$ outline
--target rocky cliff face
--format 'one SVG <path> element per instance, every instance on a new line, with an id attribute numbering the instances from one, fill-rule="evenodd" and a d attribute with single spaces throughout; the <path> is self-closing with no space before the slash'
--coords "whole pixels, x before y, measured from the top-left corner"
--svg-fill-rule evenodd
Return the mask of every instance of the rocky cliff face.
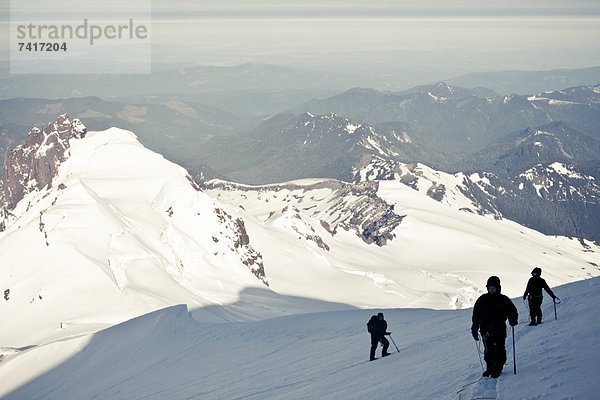
<path id="1" fill-rule="evenodd" d="M 328 251 L 330 246 L 326 243 L 327 234 L 334 236 L 341 231 L 352 231 L 365 243 L 383 246 L 395 238 L 393 231 L 401 223 L 404 216 L 397 213 L 392 205 L 388 204 L 376 194 L 379 187 L 378 182 L 367 182 L 349 183 L 333 180 L 300 181 L 266 186 L 250 186 L 215 180 L 207 183 L 207 190 L 219 199 L 242 207 L 250 199 L 263 205 L 261 209 L 269 211 L 264 223 L 275 223 L 295 232 L 301 239 L 313 242 L 321 249 Z M 319 233 L 321 227 L 325 230 Z"/>
<path id="2" fill-rule="evenodd" d="M 2 179 L 0 181 L 0 231 L 4 230 L 7 221 L 10 217 L 12 209 L 29 193 L 52 187 L 52 180 L 57 175 L 59 166 L 69 155 L 69 140 L 75 138 L 83 138 L 87 132 L 86 128 L 80 120 L 76 119 L 70 120 L 67 115 L 61 115 L 56 121 L 41 128 L 35 127 L 30 130 L 23 145 L 18 146 L 8 154 L 5 160 Z"/>
<path id="3" fill-rule="evenodd" d="M 215 208 L 214 211 L 221 224 L 226 227 L 228 231 L 233 233 L 233 238 L 230 236 L 224 238 L 232 252 L 237 252 L 242 262 L 250 271 L 258 279 L 268 288 L 269 284 L 265 271 L 261 253 L 255 250 L 250 244 L 250 238 L 246 230 L 243 219 L 239 218 L 234 219 L 230 214 L 219 208 Z M 213 236 L 213 241 L 218 242 L 219 238 Z"/>

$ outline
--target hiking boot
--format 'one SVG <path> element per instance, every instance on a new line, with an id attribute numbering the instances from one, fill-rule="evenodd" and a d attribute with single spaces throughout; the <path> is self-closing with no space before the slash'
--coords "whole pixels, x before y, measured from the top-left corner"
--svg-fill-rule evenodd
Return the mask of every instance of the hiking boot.
<path id="1" fill-rule="evenodd" d="M 483 372 L 482 376 L 485 377 L 489 377 L 491 374 L 492 373 L 488 370 L 487 370 Z"/>
<path id="2" fill-rule="evenodd" d="M 392 353 L 389 353 L 385 352 L 387 353 L 382 353 L 382 357 L 385 357 L 390 355 Z"/>
<path id="3" fill-rule="evenodd" d="M 532 321 L 527 325 L 530 326 L 535 326 L 538 324 L 534 321 Z"/>
<path id="4" fill-rule="evenodd" d="M 373 361 L 379 359 L 377 357 L 374 357 L 370 358 L 370 361 Z"/>
<path id="5" fill-rule="evenodd" d="M 499 377 L 501 375 L 501 371 L 495 371 L 491 373 L 490 376 L 495 379 Z"/>

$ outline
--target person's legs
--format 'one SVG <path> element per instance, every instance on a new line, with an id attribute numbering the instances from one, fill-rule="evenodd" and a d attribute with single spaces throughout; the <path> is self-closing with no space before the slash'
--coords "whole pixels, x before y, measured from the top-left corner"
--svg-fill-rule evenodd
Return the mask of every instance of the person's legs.
<path id="1" fill-rule="evenodd" d="M 388 354 L 388 349 L 390 344 L 386 337 L 382 337 L 380 340 L 383 346 L 382 353 L 382 357 L 384 357 L 390 354 L 389 352 Z"/>
<path id="2" fill-rule="evenodd" d="M 539 298 L 538 311 L 537 324 L 541 324 L 542 322 L 542 311 L 541 306 L 543 301 L 543 297 L 541 297 Z"/>
<path id="3" fill-rule="evenodd" d="M 540 324 L 542 319 L 542 315 L 541 306 L 543 298 L 540 296 L 536 296 L 531 298 L 530 306 L 532 311 L 532 321 L 534 325 Z"/>
<path id="4" fill-rule="evenodd" d="M 506 335 L 506 329 L 505 327 L 494 332 L 493 336 L 493 340 L 494 346 L 493 345 L 494 352 L 493 356 L 494 360 L 494 368 L 491 372 L 491 377 L 495 378 L 499 377 L 507 360 L 507 356 L 505 347 Z"/>
<path id="5" fill-rule="evenodd" d="M 484 339 L 484 345 L 485 351 L 484 358 L 487 365 L 487 369 L 484 373 L 484 376 L 490 376 L 496 379 L 501 373 L 506 360 L 506 353 L 505 344 L 506 334 L 505 330 L 500 329 L 497 331 L 486 332 Z"/>
<path id="6" fill-rule="evenodd" d="M 371 334 L 371 343 L 370 356 L 370 360 L 372 360 L 376 359 L 375 354 L 377 346 L 379 342 L 379 338 L 375 335 Z"/>
<path id="7" fill-rule="evenodd" d="M 530 317 L 530 321 L 529 325 L 532 326 L 536 325 L 536 318 L 537 312 L 536 310 L 535 301 L 533 297 L 529 297 L 528 300 Z"/>
<path id="8" fill-rule="evenodd" d="M 482 339 L 484 346 L 484 359 L 486 363 L 486 371 L 482 374 L 489 377 L 494 368 L 493 359 L 493 342 L 489 333 L 487 332 L 482 332 Z"/>

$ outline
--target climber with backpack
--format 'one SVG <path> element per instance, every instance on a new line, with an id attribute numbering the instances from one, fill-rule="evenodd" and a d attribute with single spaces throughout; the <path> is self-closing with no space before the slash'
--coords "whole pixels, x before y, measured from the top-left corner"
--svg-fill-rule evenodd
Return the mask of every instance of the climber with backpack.
<path id="1" fill-rule="evenodd" d="M 536 266 L 531 272 L 532 277 L 529 279 L 523 298 L 528 300 L 531 321 L 528 326 L 535 326 L 542 323 L 542 312 L 541 307 L 543 300 L 542 288 L 550 295 L 554 302 L 561 302 L 549 287 L 545 280 L 541 277 L 542 269 Z"/>
<path id="2" fill-rule="evenodd" d="M 373 315 L 367 324 L 367 331 L 371 334 L 371 338 L 370 361 L 376 360 L 375 353 L 379 342 L 383 345 L 382 354 L 382 358 L 387 356 L 391 353 L 388 353 L 389 341 L 385 337 L 385 335 L 390 335 L 392 332 L 387 332 L 387 322 L 385 321 L 383 313 L 379 312 L 377 315 Z"/>

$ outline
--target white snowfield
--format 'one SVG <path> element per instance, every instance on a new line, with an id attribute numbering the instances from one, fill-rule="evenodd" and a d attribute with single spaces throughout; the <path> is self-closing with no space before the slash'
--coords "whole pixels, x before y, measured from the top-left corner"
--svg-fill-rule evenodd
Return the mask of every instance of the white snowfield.
<path id="1" fill-rule="evenodd" d="M 496 221 L 491 215 L 486 217 L 459 210 L 467 205 L 464 196 L 448 196 L 442 204 L 426 196 L 425 191 L 416 191 L 397 181 L 380 181 L 377 195 L 394 206 L 394 212 L 405 217 L 394 232 L 396 238 L 383 247 L 364 243 L 354 232 L 341 229 L 333 236 L 322 226 L 321 220 L 331 225 L 337 220 L 337 213 L 328 219 L 328 211 L 337 199 L 335 189 L 326 189 L 327 180 L 308 180 L 293 181 L 293 190 L 289 184 L 256 186 L 230 184 L 207 193 L 220 203 L 243 207 L 247 229 L 253 244 L 263 255 L 266 271 L 271 280 L 271 287 L 279 293 L 300 296 L 317 294 L 317 298 L 362 307 L 398 307 L 461 308 L 473 306 L 476 297 L 485 290 L 485 282 L 490 275 L 503 273 L 507 281 L 508 295 L 520 295 L 534 265 L 540 265 L 550 286 L 599 275 L 599 248 L 592 242 L 563 237 L 550 237 L 506 219 Z M 331 248 L 326 252 L 306 237 L 306 232 L 319 237 Z M 443 173 L 440 181 L 451 187 Z M 312 190 L 319 182 L 323 188 Z M 346 206 L 352 207 L 349 199 Z"/>
<path id="2" fill-rule="evenodd" d="M 600 321 L 597 317 L 600 300 L 600 277 L 554 288 L 562 302 L 557 308 L 558 320 L 554 320 L 552 304 L 547 297 L 543 306 L 544 322 L 536 327 L 529 327 L 526 308 L 520 299 L 514 300 L 520 311 L 519 325 L 515 327 L 517 375 L 513 374 L 512 333 L 510 329 L 507 341 L 508 361 L 499 379 L 484 378 L 476 382 L 482 373 L 476 344 L 469 331 L 471 310 L 384 309 L 392 336 L 400 351 L 382 359 L 368 362 L 370 340 L 365 324 L 374 310 L 356 310 L 296 315 L 253 322 L 211 324 L 195 321 L 183 305 L 162 309 L 90 335 L 59 341 L 8 355 L 0 365 L 0 395 L 4 399 L 99 399 L 374 399 L 546 399 L 595 399 L 600 389 L 597 366 L 600 347 L 597 337 Z"/>
<path id="3" fill-rule="evenodd" d="M 480 374 L 468 331 L 469 311 L 448 311 L 472 306 L 490 274 L 501 276 L 504 292 L 513 297 L 522 295 L 532 266 L 540 266 L 551 287 L 599 275 L 600 249 L 586 240 L 546 236 L 510 221 L 476 215 L 437 202 L 397 181 L 381 181 L 377 193 L 403 218 L 384 247 L 365 243 L 354 230 L 342 228 L 353 217 L 343 208 L 358 199 L 353 194 L 340 200 L 338 191 L 324 180 L 306 180 L 255 188 L 232 185 L 230 190 L 197 191 L 184 169 L 141 146 L 133 133 L 114 128 L 71 140 L 70 156 L 61 166 L 51 188 L 31 193 L 16 206 L 13 220 L 0 235 L 0 321 L 0 393 L 15 399 L 246 398 L 443 398 L 463 382 Z M 364 325 L 372 312 L 364 308 L 390 308 L 391 331 L 398 331 L 404 358 L 379 360 L 377 365 L 351 366 L 368 357 L 368 337 Z M 596 322 L 591 317 L 586 326 L 570 325 L 569 333 L 590 332 Z M 589 310 L 574 297 L 578 313 Z M 565 382 L 566 396 L 579 393 Z M 553 379 L 562 379 L 559 373 L 547 373 Z M 325 227 L 339 225 L 334 234 Z M 547 379 L 541 372 L 532 378 Z M 598 345 L 589 338 L 588 347 Z"/>

